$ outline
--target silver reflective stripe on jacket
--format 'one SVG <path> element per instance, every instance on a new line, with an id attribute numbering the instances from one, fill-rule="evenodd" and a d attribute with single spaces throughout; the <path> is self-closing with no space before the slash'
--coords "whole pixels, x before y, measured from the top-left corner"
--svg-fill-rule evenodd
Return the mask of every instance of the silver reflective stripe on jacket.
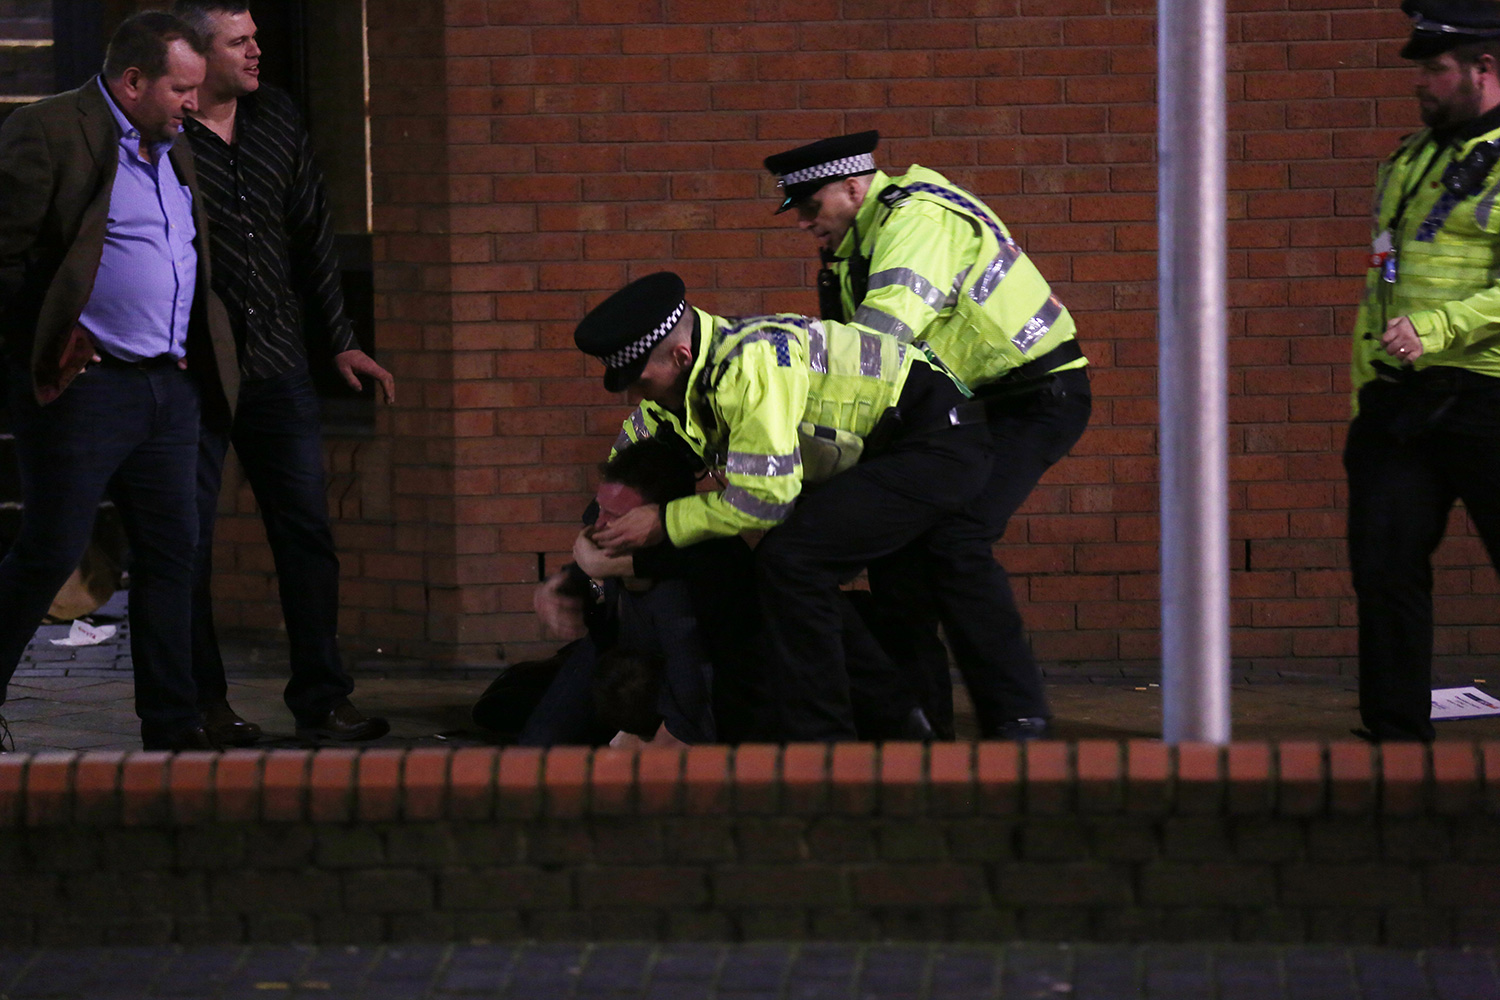
<path id="1" fill-rule="evenodd" d="M 894 337 L 903 342 L 909 342 L 913 337 L 913 332 L 906 324 L 889 314 L 868 305 L 861 305 L 856 312 L 853 322 Z"/>
<path id="2" fill-rule="evenodd" d="M 1040 310 L 1029 320 L 1012 340 L 1013 345 L 1024 354 L 1046 335 L 1061 314 L 1063 307 L 1055 295 L 1050 297 Z"/>
<path id="3" fill-rule="evenodd" d="M 789 455 L 769 455 L 731 451 L 727 453 L 725 465 L 728 473 L 768 477 L 784 476 L 793 474 L 801 464 L 800 450 L 795 450 Z"/>
<path id="4" fill-rule="evenodd" d="M 814 372 L 821 374 L 828 374 L 828 362 L 826 336 L 822 324 L 814 323 L 808 329 L 808 358 L 809 368 Z"/>
<path id="5" fill-rule="evenodd" d="M 778 522 L 785 520 L 793 510 L 794 502 L 780 504 L 764 501 L 743 488 L 736 486 L 728 486 L 723 493 L 723 501 L 734 509 L 749 516 L 763 521 Z"/>
<path id="6" fill-rule="evenodd" d="M 862 376 L 879 379 L 882 375 L 882 353 L 880 341 L 877 337 L 864 333 L 860 333 L 860 372 Z"/>
<path id="7" fill-rule="evenodd" d="M 1008 240 L 1001 243 L 999 252 L 986 268 L 970 290 L 969 295 L 978 304 L 984 304 L 999 286 L 1010 269 L 1020 257 L 1020 248 Z"/>
<path id="8" fill-rule="evenodd" d="M 924 276 L 909 268 L 891 268 L 870 275 L 868 285 L 869 293 L 881 288 L 896 286 L 907 288 L 931 308 L 938 311 L 947 299 L 947 292 L 938 288 Z"/>
<path id="9" fill-rule="evenodd" d="M 963 209 L 981 221 L 990 231 L 1000 245 L 1000 250 L 970 290 L 970 297 L 978 304 L 984 304 L 1001 282 L 1021 253 L 1019 246 L 1003 232 L 986 207 L 957 191 L 924 182 L 916 182 L 900 186 L 907 190 L 931 194 Z"/>

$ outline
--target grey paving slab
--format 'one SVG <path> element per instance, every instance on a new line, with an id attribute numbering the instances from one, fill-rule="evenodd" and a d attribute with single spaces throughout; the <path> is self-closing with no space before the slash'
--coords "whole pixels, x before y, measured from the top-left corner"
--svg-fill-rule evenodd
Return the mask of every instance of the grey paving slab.
<path id="1" fill-rule="evenodd" d="M 861 950 L 853 946 L 823 945 L 809 945 L 801 949 L 794 959 L 789 970 L 792 981 L 796 983 L 805 983 L 811 980 L 819 980 L 847 984 L 851 983 L 860 961 Z"/>
<path id="2" fill-rule="evenodd" d="M 694 944 L 665 945 L 659 948 L 651 972 L 651 983 L 655 985 L 683 981 L 696 981 L 711 980 L 716 976 L 726 950 L 723 946 L 716 944 Z"/>
<path id="3" fill-rule="evenodd" d="M 929 977 L 930 988 L 934 997 L 967 998 L 992 995 L 998 984 L 997 952 L 992 950 L 939 947 L 931 959 Z"/>
<path id="4" fill-rule="evenodd" d="M 787 949 L 771 945 L 749 945 L 729 950 L 720 972 L 717 988 L 727 993 L 750 993 L 779 990 L 785 978 L 792 955 Z"/>
<path id="5" fill-rule="evenodd" d="M 1219 992 L 1219 1000 L 1278 1000 L 1285 995 L 1281 984 L 1282 972 L 1280 958 L 1274 951 L 1257 952 L 1254 948 L 1217 956 L 1215 963 L 1215 979 Z"/>
<path id="6" fill-rule="evenodd" d="M 302 972 L 314 955 L 315 949 L 304 946 L 287 945 L 283 946 L 258 946 L 247 949 L 222 990 L 222 996 L 228 1000 L 243 998 L 261 998 L 288 990 L 302 978 Z"/>
<path id="7" fill-rule="evenodd" d="M 793 1000 L 798 997 L 921 1000 L 949 997 L 975 1000 L 1155 1000 L 1204 995 L 1220 1000 L 1274 1000 L 1286 996 L 1460 1000 L 1496 997 L 1496 950 L 1405 951 L 1330 947 L 1296 948 L 1013 945 L 995 947 L 753 944 L 689 948 L 643 944 L 508 946 L 156 948 L 0 951 L 0 994 L 11 1000 L 110 1000 L 127 997 L 222 1000 L 241 996 L 373 1000 L 455 1000 L 460 997 L 541 1000 Z M 754 987 L 727 985 L 721 972 L 733 966 L 776 973 L 776 982 Z M 822 973 L 805 979 L 795 973 L 799 966 Z M 1004 989 L 998 989 L 996 969 L 1003 970 Z"/>
<path id="8" fill-rule="evenodd" d="M 1371 949 L 1354 952 L 1354 963 L 1362 1000 L 1430 1000 L 1433 996 L 1419 956 L 1415 954 Z"/>
<path id="9" fill-rule="evenodd" d="M 859 989 L 862 996 L 894 999 L 906 995 L 919 995 L 925 986 L 929 961 L 929 949 L 913 946 L 900 948 L 886 947 L 869 948 L 865 953 L 859 975 Z"/>
<path id="10" fill-rule="evenodd" d="M 216 992 L 222 990 L 231 980 L 246 950 L 237 946 L 212 946 L 183 949 L 162 973 L 154 992 L 161 997 L 181 997 L 201 994 L 206 987 Z"/>
<path id="11" fill-rule="evenodd" d="M 1486 1000 L 1500 996 L 1500 975 L 1493 953 L 1440 949 L 1427 953 L 1425 963 L 1429 981 L 1438 1000 Z"/>
<path id="12" fill-rule="evenodd" d="M 1357 983 L 1350 954 L 1344 950 L 1299 948 L 1290 950 L 1283 959 L 1285 989 L 1290 1000 L 1359 1000 Z"/>
<path id="13" fill-rule="evenodd" d="M 1142 990 L 1140 963 L 1136 954 L 1128 950 L 1097 948 L 1079 948 L 1075 954 L 1071 984 L 1073 1000 L 1107 1000 L 1112 997 L 1127 996 Z"/>
<path id="14" fill-rule="evenodd" d="M 1005 950 L 1003 962 L 1002 993 L 1004 1000 L 1054 998 L 1072 983 L 1073 950 L 1062 946 L 1036 945 L 1025 945 Z"/>
<path id="15" fill-rule="evenodd" d="M 652 960 L 653 947 L 644 945 L 605 945 L 590 949 L 577 984 L 580 993 L 629 992 L 636 996 L 644 983 Z"/>

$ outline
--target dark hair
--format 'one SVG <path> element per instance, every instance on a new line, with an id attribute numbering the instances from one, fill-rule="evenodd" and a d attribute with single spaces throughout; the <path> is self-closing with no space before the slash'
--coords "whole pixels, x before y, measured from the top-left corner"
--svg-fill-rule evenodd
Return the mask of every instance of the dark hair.
<path id="1" fill-rule="evenodd" d="M 168 50 L 172 42 L 183 39 L 196 54 L 205 55 L 208 51 L 208 44 L 202 36 L 183 20 L 167 12 L 151 10 L 134 14 L 119 25 L 109 43 L 103 67 L 103 76 L 107 79 L 116 79 L 131 68 L 136 68 L 148 79 L 158 79 L 166 74 Z"/>
<path id="2" fill-rule="evenodd" d="M 1482 56 L 1489 54 L 1500 67 L 1500 39 L 1481 39 L 1458 46 L 1450 50 L 1456 61 L 1462 66 L 1472 66 L 1477 63 Z"/>
<path id="3" fill-rule="evenodd" d="M 598 719 L 605 727 L 651 740 L 662 722 L 657 703 L 665 667 L 664 658 L 614 648 L 598 656 L 592 688 L 595 713 Z"/>
<path id="4" fill-rule="evenodd" d="M 696 482 L 694 470 L 672 446 L 655 439 L 645 439 L 619 451 L 607 462 L 600 466 L 600 474 L 605 481 L 617 483 L 636 489 L 648 503 L 662 504 L 695 492 Z"/>
<path id="5" fill-rule="evenodd" d="M 214 34 L 213 17 L 218 14 L 237 15 L 249 11 L 248 4 L 231 0 L 176 0 L 172 8 L 172 13 L 188 24 L 207 41 L 211 42 Z"/>

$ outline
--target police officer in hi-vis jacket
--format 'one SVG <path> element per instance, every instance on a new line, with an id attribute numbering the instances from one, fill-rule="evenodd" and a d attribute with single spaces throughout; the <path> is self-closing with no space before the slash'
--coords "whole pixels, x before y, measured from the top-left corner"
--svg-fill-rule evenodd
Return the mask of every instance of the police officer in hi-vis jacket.
<path id="1" fill-rule="evenodd" d="M 921 346 L 972 391 L 993 438 L 994 462 L 971 521 L 941 525 L 895 556 L 870 565 L 870 584 L 887 627 L 880 636 L 885 647 L 917 669 L 929 693 L 928 713 L 939 732 L 952 725 L 947 656 L 935 632 L 939 618 L 979 715 L 982 735 L 1027 738 L 1044 735 L 1049 715 L 1045 694 L 1004 569 L 993 559 L 992 546 L 1048 468 L 1066 454 L 1082 434 L 1091 412 L 1091 392 L 1072 317 L 992 209 L 936 172 L 916 165 L 895 178 L 877 169 L 873 154 L 880 135 L 872 131 L 821 140 L 768 158 L 765 162 L 784 196 L 778 212 L 791 211 L 818 243 L 825 263 L 818 280 L 822 316 Z M 956 578 L 971 581 L 972 591 L 954 585 Z"/>
<path id="2" fill-rule="evenodd" d="M 1349 485 L 1348 538 L 1358 608 L 1361 734 L 1376 740 L 1433 740 L 1430 717 L 1433 628 L 1431 554 L 1442 539 L 1455 499 L 1462 499 L 1494 562 L 1500 547 L 1500 210 L 1500 5 L 1490 0 L 1406 0 L 1401 7 L 1413 20 L 1413 33 L 1400 55 L 1416 63 L 1416 92 L 1424 128 L 1406 138 L 1378 170 L 1369 269 L 1353 333 L 1353 410 L 1344 456 Z"/>

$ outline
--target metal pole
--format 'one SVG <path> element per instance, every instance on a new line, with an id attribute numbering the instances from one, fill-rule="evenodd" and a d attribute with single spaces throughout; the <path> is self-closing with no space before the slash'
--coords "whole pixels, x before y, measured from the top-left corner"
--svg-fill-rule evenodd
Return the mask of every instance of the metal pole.
<path id="1" fill-rule="evenodd" d="M 1159 64 L 1159 172 L 1161 565 L 1164 738 L 1169 743 L 1200 741 L 1222 744 L 1229 742 L 1229 594 L 1227 428 L 1225 0 L 1158 0 Z"/>

